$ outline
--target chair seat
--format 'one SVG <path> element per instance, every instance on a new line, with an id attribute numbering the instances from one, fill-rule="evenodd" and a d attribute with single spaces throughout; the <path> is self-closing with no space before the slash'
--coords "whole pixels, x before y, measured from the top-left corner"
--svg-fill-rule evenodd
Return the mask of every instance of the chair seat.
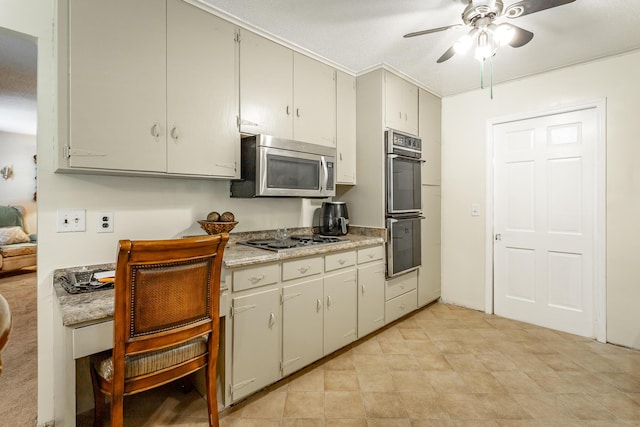
<path id="1" fill-rule="evenodd" d="M 125 380 L 134 377 L 162 370 L 189 360 L 204 354 L 207 352 L 207 338 L 203 336 L 172 347 L 139 355 L 125 357 Z M 98 375 L 109 382 L 113 380 L 113 359 L 111 356 L 111 351 L 108 351 L 92 356 L 91 361 Z"/>

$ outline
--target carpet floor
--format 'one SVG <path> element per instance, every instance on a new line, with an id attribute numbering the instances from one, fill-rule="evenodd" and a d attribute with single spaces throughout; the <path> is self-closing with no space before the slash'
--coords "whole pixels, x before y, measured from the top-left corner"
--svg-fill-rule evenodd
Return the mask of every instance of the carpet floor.
<path id="1" fill-rule="evenodd" d="M 5 273 L 0 276 L 0 292 L 8 301 L 13 317 L 13 327 L 7 344 L 2 353 L 3 372 L 0 376 L 0 426 L 35 426 L 37 422 L 37 283 L 35 271 L 25 269 L 14 273 Z"/>

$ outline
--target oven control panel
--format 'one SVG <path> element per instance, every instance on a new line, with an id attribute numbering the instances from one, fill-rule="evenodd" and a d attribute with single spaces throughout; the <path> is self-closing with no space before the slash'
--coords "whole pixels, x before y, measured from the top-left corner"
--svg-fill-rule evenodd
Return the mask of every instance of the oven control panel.
<path id="1" fill-rule="evenodd" d="M 420 138 L 410 135 L 401 133 L 390 129 L 385 131 L 385 136 L 386 150 L 388 154 L 397 154 L 417 158 L 421 158 L 421 153 L 422 143 Z"/>

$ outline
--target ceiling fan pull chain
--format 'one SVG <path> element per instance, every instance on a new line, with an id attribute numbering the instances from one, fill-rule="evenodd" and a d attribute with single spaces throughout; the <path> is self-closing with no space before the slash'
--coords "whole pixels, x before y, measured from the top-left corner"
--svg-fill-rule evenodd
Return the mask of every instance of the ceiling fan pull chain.
<path id="1" fill-rule="evenodd" d="M 481 89 L 484 89 L 484 61 L 480 61 L 480 69 L 481 85 Z"/>
<path id="2" fill-rule="evenodd" d="M 493 100 L 493 67 L 492 58 L 493 57 L 489 58 L 490 64 L 490 99 Z"/>

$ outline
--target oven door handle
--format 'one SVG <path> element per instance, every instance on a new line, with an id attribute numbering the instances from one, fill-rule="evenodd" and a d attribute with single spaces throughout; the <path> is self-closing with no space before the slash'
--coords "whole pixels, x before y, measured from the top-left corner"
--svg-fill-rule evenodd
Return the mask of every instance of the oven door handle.
<path id="1" fill-rule="evenodd" d="M 398 158 L 403 160 L 419 162 L 421 163 L 425 163 L 426 161 L 427 160 L 412 157 L 395 154 L 387 154 L 387 157 L 390 159 L 394 159 Z"/>

